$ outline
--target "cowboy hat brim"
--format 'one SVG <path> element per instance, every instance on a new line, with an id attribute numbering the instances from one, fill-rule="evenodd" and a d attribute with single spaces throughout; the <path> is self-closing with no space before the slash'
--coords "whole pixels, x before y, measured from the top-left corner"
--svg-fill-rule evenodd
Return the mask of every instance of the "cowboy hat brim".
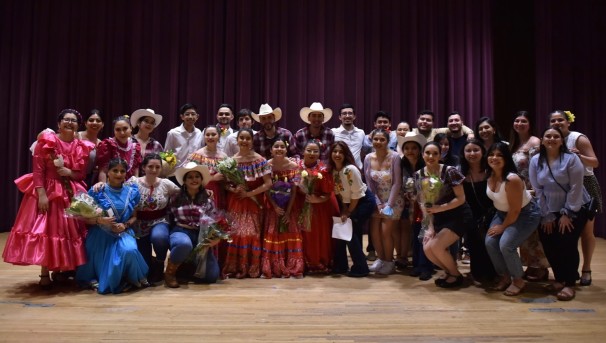
<path id="1" fill-rule="evenodd" d="M 280 108 L 278 107 L 274 109 L 272 110 L 274 111 L 267 113 L 257 114 L 253 112 L 252 114 L 252 118 L 257 122 L 260 122 L 260 116 L 264 116 L 266 115 L 273 114 L 276 122 L 280 120 L 282 116 L 282 112 Z"/>
<path id="2" fill-rule="evenodd" d="M 132 127 L 136 127 L 137 124 L 142 117 L 150 117 L 154 118 L 155 122 L 154 128 L 158 126 L 161 122 L 163 118 L 162 115 L 154 113 L 148 109 L 139 109 L 135 111 L 131 114 L 130 121 Z"/>
<path id="3" fill-rule="evenodd" d="M 210 180 L 211 176 L 208 167 L 203 165 L 200 165 L 194 162 L 188 162 L 187 164 L 179 168 L 175 171 L 174 175 L 179 184 L 182 185 L 184 184 L 184 177 L 188 172 L 195 171 L 199 172 L 202 176 L 202 186 L 206 186 Z"/>
<path id="4" fill-rule="evenodd" d="M 404 137 L 398 135 L 397 138 L 397 147 L 398 153 L 402 152 L 402 147 L 405 143 L 410 142 L 414 142 L 418 144 L 422 148 L 427 142 L 426 138 L 423 135 L 412 132 L 408 132 Z"/>

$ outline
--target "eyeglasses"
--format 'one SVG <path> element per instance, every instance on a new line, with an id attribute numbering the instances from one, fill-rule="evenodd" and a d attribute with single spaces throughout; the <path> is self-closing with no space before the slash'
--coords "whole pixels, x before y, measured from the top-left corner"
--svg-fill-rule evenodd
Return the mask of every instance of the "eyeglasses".
<path id="1" fill-rule="evenodd" d="M 77 123 L 78 121 L 77 119 L 73 118 L 62 118 L 62 121 L 66 123 Z"/>

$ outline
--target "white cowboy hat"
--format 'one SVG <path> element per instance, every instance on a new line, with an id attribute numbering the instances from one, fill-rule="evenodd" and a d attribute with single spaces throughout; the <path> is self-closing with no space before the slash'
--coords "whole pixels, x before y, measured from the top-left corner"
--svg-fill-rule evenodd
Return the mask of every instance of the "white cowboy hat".
<path id="1" fill-rule="evenodd" d="M 411 131 L 412 132 L 407 132 L 405 136 L 403 137 L 399 135 L 397 135 L 397 151 L 398 153 L 402 153 L 402 146 L 407 142 L 415 142 L 420 145 L 421 150 L 423 147 L 427 142 L 426 138 L 422 135 Z"/>
<path id="2" fill-rule="evenodd" d="M 324 108 L 321 103 L 317 102 L 315 102 L 309 107 L 305 107 L 300 110 L 300 116 L 303 121 L 309 124 L 310 122 L 308 118 L 308 117 L 310 113 L 319 112 L 324 114 L 324 118 L 323 123 L 325 123 L 330 120 L 330 119 L 332 115 L 332 110 L 329 108 Z"/>
<path id="3" fill-rule="evenodd" d="M 210 180 L 211 176 L 208 167 L 204 165 L 200 165 L 195 162 L 188 162 L 183 166 L 179 168 L 175 171 L 174 175 L 179 184 L 184 185 L 184 178 L 187 173 L 191 171 L 195 171 L 199 172 L 202 176 L 202 186 L 206 186 L 206 185 Z"/>
<path id="4" fill-rule="evenodd" d="M 157 114 L 151 109 L 139 109 L 135 111 L 131 114 L 130 121 L 132 127 L 136 127 L 137 124 L 142 117 L 150 117 L 154 118 L 155 122 L 154 128 L 158 126 L 161 122 L 163 117 L 159 114 Z"/>
<path id="5" fill-rule="evenodd" d="M 275 121 L 277 121 L 282 117 L 282 113 L 280 108 L 278 107 L 274 109 L 266 103 L 261 105 L 258 114 L 254 113 L 253 111 L 252 116 L 252 117 L 255 121 L 260 122 L 260 120 L 259 116 L 274 114 Z"/>

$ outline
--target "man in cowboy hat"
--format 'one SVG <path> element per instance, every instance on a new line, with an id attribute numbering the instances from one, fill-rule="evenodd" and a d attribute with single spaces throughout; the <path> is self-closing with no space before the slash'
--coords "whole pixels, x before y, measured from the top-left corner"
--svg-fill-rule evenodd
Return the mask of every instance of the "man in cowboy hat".
<path id="1" fill-rule="evenodd" d="M 249 108 L 240 109 L 236 116 L 236 120 L 239 130 L 235 131 L 228 136 L 223 150 L 226 155 L 231 157 L 232 156 L 239 152 L 239 148 L 237 144 L 237 134 L 240 129 L 247 128 L 252 128 L 252 112 Z M 253 134 L 256 134 L 257 131 L 253 130 Z"/>
<path id="2" fill-rule="evenodd" d="M 217 121 L 216 127 L 220 137 L 219 142 L 217 142 L 217 149 L 223 151 L 227 140 L 227 137 L 234 132 L 230 125 L 231 121 L 234 119 L 233 108 L 230 104 L 222 103 L 218 108 L 216 117 Z M 204 137 L 204 130 L 203 132 L 203 139 L 202 146 L 206 145 L 205 144 Z"/>
<path id="3" fill-rule="evenodd" d="M 303 153 L 306 142 L 312 139 L 316 139 L 322 143 L 320 149 L 320 158 L 323 162 L 327 162 L 330 156 L 328 156 L 329 148 L 335 140 L 335 137 L 331 129 L 323 125 L 325 123 L 330 120 L 332 114 L 332 110 L 328 108 L 324 108 L 321 103 L 315 102 L 309 107 L 303 107 L 300 111 L 300 116 L 302 120 L 308 124 L 308 125 L 299 130 L 295 134 L 295 139 L 297 146 L 297 150 L 300 156 L 303 156 Z"/>
<path id="4" fill-rule="evenodd" d="M 295 141 L 292 134 L 289 130 L 279 127 L 277 127 L 275 123 L 281 119 L 282 115 L 281 109 L 278 107 L 274 109 L 266 103 L 260 106 L 259 114 L 252 113 L 252 118 L 262 125 L 262 129 L 258 132 L 254 134 L 253 141 L 253 149 L 262 156 L 267 159 L 271 159 L 271 147 L 278 137 L 283 136 L 288 143 L 288 156 L 293 157 L 297 156 Z"/>
<path id="5" fill-rule="evenodd" d="M 342 123 L 340 127 L 332 129 L 336 141 L 342 141 L 346 143 L 350 149 L 354 157 L 356 164 L 360 170 L 362 168 L 361 151 L 365 135 L 364 131 L 354 126 L 354 122 L 356 118 L 353 105 L 345 103 L 341 106 L 340 111 L 339 118 Z"/>

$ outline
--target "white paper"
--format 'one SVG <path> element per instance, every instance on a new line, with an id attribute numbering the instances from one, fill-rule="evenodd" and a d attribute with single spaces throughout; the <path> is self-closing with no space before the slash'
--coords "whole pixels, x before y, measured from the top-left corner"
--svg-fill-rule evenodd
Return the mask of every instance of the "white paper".
<path id="1" fill-rule="evenodd" d="M 352 222 L 349 217 L 344 223 L 341 221 L 341 217 L 333 217 L 333 221 L 332 238 L 348 241 L 350 241 L 352 237 L 353 231 Z"/>

